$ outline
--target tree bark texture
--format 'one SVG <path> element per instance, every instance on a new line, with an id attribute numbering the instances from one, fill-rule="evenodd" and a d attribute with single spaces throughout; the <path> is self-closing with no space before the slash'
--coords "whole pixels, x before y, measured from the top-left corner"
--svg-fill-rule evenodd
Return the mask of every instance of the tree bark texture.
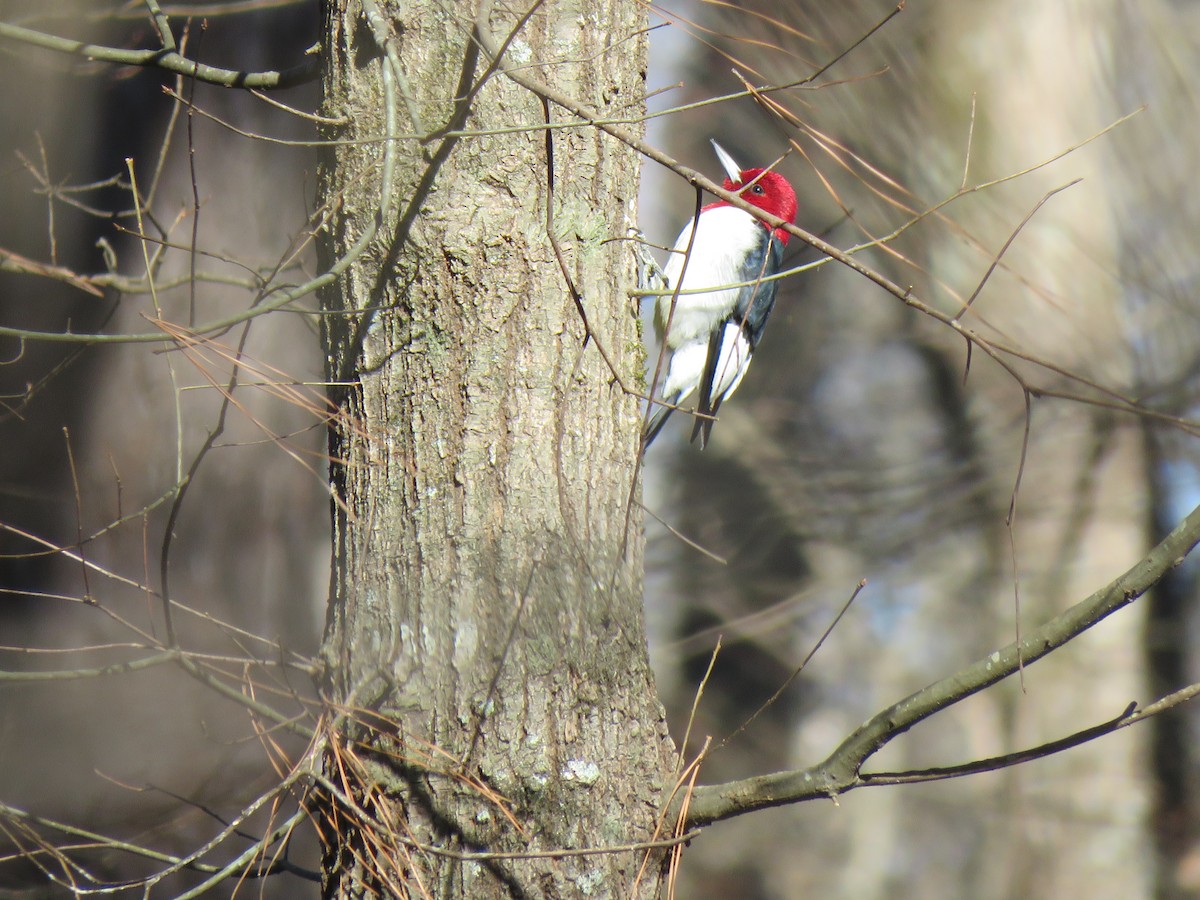
<path id="1" fill-rule="evenodd" d="M 462 859 L 462 854 L 540 851 L 620 845 L 652 838 L 673 754 L 646 657 L 641 596 L 641 519 L 628 511 L 638 440 L 638 408 L 601 357 L 602 346 L 626 385 L 635 384 L 642 362 L 630 250 L 620 239 L 635 216 L 639 163 L 633 151 L 592 128 L 554 130 L 554 192 L 550 197 L 541 100 L 495 71 L 472 98 L 464 121 L 455 123 L 456 99 L 485 74 L 490 61 L 473 38 L 476 3 L 379 3 L 401 78 L 396 78 L 395 181 L 376 239 L 326 294 L 324 338 L 341 417 L 331 441 L 336 492 L 334 572 L 324 656 L 338 736 L 327 759 L 326 896 L 543 897 L 650 896 L 657 892 L 661 859 L 636 852 L 561 857 Z M 326 115 L 348 119 L 322 163 L 321 198 L 333 212 L 322 242 L 326 263 L 345 255 L 376 220 L 385 165 L 385 61 L 365 3 L 331 0 L 327 13 Z M 630 0 L 544 3 L 520 26 L 506 6 L 479 17 L 506 48 L 507 63 L 529 66 L 547 83 L 615 116 L 638 116 L 644 91 L 644 9 Z M 592 325 L 589 340 L 555 255 L 545 221 L 550 201 L 554 234 Z M 459 139 L 435 133 L 448 125 L 469 133 Z"/>

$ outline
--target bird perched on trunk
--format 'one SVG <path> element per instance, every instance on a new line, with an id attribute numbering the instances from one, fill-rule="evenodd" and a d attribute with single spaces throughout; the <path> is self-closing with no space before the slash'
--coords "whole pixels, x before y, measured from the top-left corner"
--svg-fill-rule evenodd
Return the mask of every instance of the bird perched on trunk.
<path id="1" fill-rule="evenodd" d="M 648 446 L 659 433 L 673 409 L 699 389 L 692 440 L 706 446 L 718 407 L 738 388 L 761 336 L 776 297 L 776 281 L 766 279 L 780 271 L 783 248 L 790 236 L 783 228 L 772 228 L 749 213 L 721 200 L 705 206 L 680 232 L 663 273 L 669 293 L 657 298 L 654 327 L 661 345 L 670 355 L 657 409 L 646 427 L 642 446 Z M 711 142 L 728 176 L 722 186 L 757 207 L 791 223 L 797 212 L 796 193 L 781 174 L 759 168 L 743 170 L 715 140 Z"/>

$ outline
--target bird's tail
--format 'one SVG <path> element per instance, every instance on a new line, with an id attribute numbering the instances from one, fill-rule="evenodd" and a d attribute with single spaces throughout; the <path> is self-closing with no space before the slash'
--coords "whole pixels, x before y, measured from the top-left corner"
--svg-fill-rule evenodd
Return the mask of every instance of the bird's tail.
<path id="1" fill-rule="evenodd" d="M 674 404 L 670 405 L 660 405 L 651 417 L 643 433 L 642 446 L 643 452 L 653 441 L 662 429 L 670 415 L 674 410 Z"/>

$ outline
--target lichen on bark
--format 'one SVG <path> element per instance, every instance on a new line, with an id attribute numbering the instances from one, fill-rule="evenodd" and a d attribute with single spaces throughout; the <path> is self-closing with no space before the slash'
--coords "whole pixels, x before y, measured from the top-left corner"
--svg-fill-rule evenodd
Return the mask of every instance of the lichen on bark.
<path id="1" fill-rule="evenodd" d="M 627 844 L 653 838 L 673 753 L 646 656 L 642 616 L 640 519 L 627 509 L 636 472 L 639 412 L 597 350 L 600 342 L 626 384 L 634 384 L 640 364 L 631 252 L 620 239 L 634 217 L 639 165 L 635 152 L 594 128 L 556 129 L 551 228 L 587 310 L 593 334 L 585 332 L 547 233 L 548 181 L 542 104 L 531 93 L 495 71 L 472 99 L 459 136 L 423 195 L 420 185 L 445 138 L 397 140 L 394 193 L 376 241 L 325 296 L 324 338 L 341 415 L 331 439 L 336 546 L 325 652 L 331 705 L 345 717 L 325 774 L 344 795 L 326 792 L 327 894 L 346 897 L 426 890 L 436 897 L 655 895 L 658 858 L 633 888 L 645 853 L 632 852 L 564 858 L 462 860 L 420 846 L 458 853 L 548 851 Z M 385 60 L 357 2 L 329 4 L 325 112 L 349 118 L 322 162 L 321 197 L 336 212 L 324 238 L 323 256 L 336 260 L 372 227 L 384 155 L 377 138 L 386 132 L 381 74 Z M 644 68 L 643 8 L 630 0 L 603 0 L 581 14 L 568 3 L 545 3 L 521 26 L 508 46 L 557 87 L 604 111 L 637 112 Z M 474 5 L 416 2 L 380 5 L 403 76 L 400 131 L 449 122 L 472 38 Z M 485 23 L 501 41 L 518 22 L 497 9 Z M 481 78 L 490 61 L 480 53 L 470 77 Z M 414 196 L 420 210 L 405 218 Z"/>

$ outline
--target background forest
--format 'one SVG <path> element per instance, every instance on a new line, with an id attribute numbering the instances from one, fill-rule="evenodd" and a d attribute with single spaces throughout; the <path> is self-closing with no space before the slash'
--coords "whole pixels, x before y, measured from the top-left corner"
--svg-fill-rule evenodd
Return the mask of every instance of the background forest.
<path id="1" fill-rule="evenodd" d="M 806 268 L 786 280 L 755 364 L 701 453 L 674 421 L 645 458 L 646 609 L 651 660 L 673 737 L 689 760 L 712 738 L 699 779 L 710 783 L 812 764 L 880 709 L 1004 646 L 1128 570 L 1200 502 L 1196 447 L 1200 339 L 1194 175 L 1200 155 L 1200 8 L 1167 0 L 984 4 L 938 0 L 772 3 L 684 0 L 650 5 L 647 140 L 679 162 L 716 178 L 711 136 L 747 165 L 777 164 L 801 197 L 798 223 L 1008 352 L 997 358 L 794 238 L 785 266 Z M 265 283 L 301 284 L 312 276 L 319 123 L 246 93 L 34 48 L 0 35 L 0 478 L 0 896 L 40 896 L 48 863 L 32 850 L 88 836 L 47 836 L 18 811 L 180 855 L 190 853 L 264 790 L 305 746 L 170 664 L 126 667 L 130 649 L 164 637 L 145 588 L 169 562 L 177 629 L 235 681 L 242 653 L 267 662 L 239 691 L 298 718 L 322 638 L 330 586 L 325 377 L 315 306 L 273 313 L 242 334 L 232 323 Z M 1184 704 L 1144 722 L 1020 765 L 757 812 L 713 826 L 682 854 L 679 897 L 1200 897 L 1196 709 Z M 1014 677 L 921 723 L 871 760 L 877 772 L 912 772 L 1004 756 L 1085 730 L 1197 682 L 1196 563 L 1189 558 L 1140 600 Z M 322 32 L 316 2 L 163 4 L 192 56 L 230 69 L 283 70 L 301 63 Z M 155 43 L 146 4 L 0 2 L 0 21 L 121 48 Z M 652 242 L 667 246 L 695 207 L 695 190 L 669 169 L 644 162 L 638 223 Z M 240 887 L 248 896 L 295 897 L 321 865 L 316 835 L 297 829 L 281 874 Z M 128 334 L 161 328 L 172 344 L 27 341 L 18 331 Z M 89 863 L 110 884 L 143 876 L 149 863 L 106 848 Z M 318 110 L 320 88 L 311 82 L 267 95 L 295 110 Z M 155 298 L 123 304 L 157 253 Z M 231 317 L 216 343 L 192 342 L 186 328 Z M 179 505 L 176 489 L 199 447 L 208 448 Z M 236 404 L 224 404 L 233 357 L 242 359 Z M 134 221 L 131 173 L 153 221 Z M 274 811 L 263 808 L 245 826 L 274 827 Z"/>

